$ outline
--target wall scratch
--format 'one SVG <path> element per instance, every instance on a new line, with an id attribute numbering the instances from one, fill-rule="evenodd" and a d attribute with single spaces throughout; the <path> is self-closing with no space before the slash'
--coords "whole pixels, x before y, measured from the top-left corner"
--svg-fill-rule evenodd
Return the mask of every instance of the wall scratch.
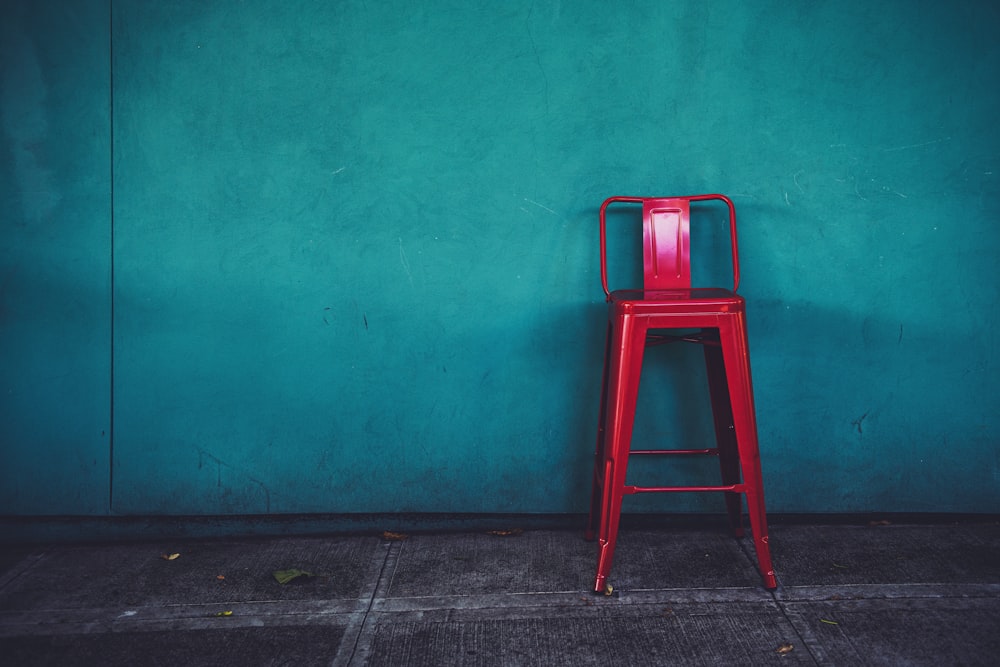
<path id="1" fill-rule="evenodd" d="M 524 201 L 528 202 L 528 203 L 540 208 L 554 215 L 559 215 L 555 211 L 537 202 L 527 198 L 524 198 Z"/>
<path id="2" fill-rule="evenodd" d="M 403 243 L 401 237 L 399 239 L 399 252 L 401 264 L 406 274 L 412 288 L 414 285 L 409 263 L 403 247 Z"/>
<path id="3" fill-rule="evenodd" d="M 881 149 L 885 152 L 892 152 L 905 150 L 924 147 L 951 140 L 951 136 L 939 139 L 918 143 Z"/>
<path id="4" fill-rule="evenodd" d="M 242 476 L 260 488 L 264 496 L 265 506 L 265 513 L 270 513 L 271 509 L 271 505 L 270 492 L 268 486 L 262 481 L 238 469 L 207 451 L 200 448 L 196 448 L 199 456 L 198 461 L 198 469 L 203 469 L 206 459 L 216 466 L 216 484 L 217 488 L 222 488 L 222 469 L 226 468 L 237 474 Z"/>
<path id="5" fill-rule="evenodd" d="M 871 410 L 867 410 L 860 417 L 850 423 L 856 427 L 859 437 L 863 435 L 863 431 L 862 424 L 863 422 L 869 414 Z"/>
<path id="6" fill-rule="evenodd" d="M 793 176 L 793 181 L 796 186 L 800 192 L 804 193 L 805 192 L 800 183 L 798 179 L 799 175 L 803 174 L 805 170 L 798 170 Z"/>

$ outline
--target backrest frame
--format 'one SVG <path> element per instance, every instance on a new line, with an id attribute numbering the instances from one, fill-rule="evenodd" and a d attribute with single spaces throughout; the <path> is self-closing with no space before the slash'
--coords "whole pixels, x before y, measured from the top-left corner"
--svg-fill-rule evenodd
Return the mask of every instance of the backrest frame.
<path id="1" fill-rule="evenodd" d="M 728 207 L 734 281 L 733 292 L 737 291 L 739 284 L 739 269 L 735 206 L 729 198 L 720 194 L 706 194 L 677 197 L 637 197 L 615 196 L 604 201 L 600 209 L 600 243 L 602 284 L 606 297 L 611 299 L 607 276 L 606 235 L 606 213 L 609 206 L 615 203 L 642 203 L 643 221 L 643 244 L 644 290 L 666 289 L 686 289 L 691 287 L 689 235 L 690 213 L 690 203 L 694 201 L 718 200 L 724 202 Z"/>

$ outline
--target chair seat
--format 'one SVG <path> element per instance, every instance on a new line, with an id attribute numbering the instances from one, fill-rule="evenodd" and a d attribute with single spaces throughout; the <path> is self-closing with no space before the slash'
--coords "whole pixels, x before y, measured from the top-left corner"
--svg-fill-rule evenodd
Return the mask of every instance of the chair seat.
<path id="1" fill-rule="evenodd" d="M 711 287 L 712 288 L 688 288 L 616 290 L 610 293 L 609 301 L 641 301 L 660 302 L 683 301 L 712 301 L 727 300 L 744 302 L 743 297 L 728 289 Z"/>
<path id="2" fill-rule="evenodd" d="M 619 290 L 610 293 L 608 300 L 611 311 L 622 314 L 658 314 L 683 313 L 700 314 L 744 312 L 745 308 L 745 301 L 743 297 L 729 290 L 721 288 L 688 288 L 684 289 Z"/>

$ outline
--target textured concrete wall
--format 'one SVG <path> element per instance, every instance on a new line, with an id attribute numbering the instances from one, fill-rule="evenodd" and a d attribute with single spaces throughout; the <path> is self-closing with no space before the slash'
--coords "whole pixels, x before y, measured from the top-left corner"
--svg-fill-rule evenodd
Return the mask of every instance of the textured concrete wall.
<path id="1" fill-rule="evenodd" d="M 3 2 L 0 18 L 0 514 L 99 514 L 109 511 L 110 469 L 111 260 L 109 30 L 107 2 Z"/>
<path id="2" fill-rule="evenodd" d="M 835 2 L 320 2 L 312 0 L 185 2 L 5 2 L 0 137 L 2 448 L 0 514 L 244 514 L 299 512 L 580 512 L 587 506 L 604 334 L 595 209 L 607 195 L 722 192 L 734 197 L 740 214 L 742 287 L 749 304 L 751 350 L 769 506 L 774 511 L 1000 511 L 997 356 L 1000 162 L 1000 12 L 988 3 Z M 712 437 L 697 350 L 663 349 L 650 356 L 636 437 L 668 446 Z M 632 508 L 719 510 L 720 498 L 678 497 L 638 500 Z M 690 465 L 683 471 L 710 480 L 714 469 Z M 669 361 L 681 374 L 655 376 Z"/>

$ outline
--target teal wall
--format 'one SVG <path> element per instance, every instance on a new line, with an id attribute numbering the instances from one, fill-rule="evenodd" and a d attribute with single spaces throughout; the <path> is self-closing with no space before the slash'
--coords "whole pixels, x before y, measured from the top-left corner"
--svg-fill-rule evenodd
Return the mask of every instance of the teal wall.
<path id="1" fill-rule="evenodd" d="M 99 514 L 109 511 L 111 422 L 110 417 L 111 247 L 109 85 L 109 31 L 106 2 L 3 2 L 0 20 L 0 514 Z"/>
<path id="2" fill-rule="evenodd" d="M 1000 512 L 997 257 L 1000 251 L 1000 11 L 995 3 L 595 1 L 427 2 L 9 0 L 3 4 L 0 161 L 0 515 L 157 515 L 361 512 L 584 512 L 587 506 L 604 332 L 597 250 L 596 208 L 607 195 L 723 192 L 733 197 L 740 215 L 742 292 L 748 300 L 753 367 L 769 509 L 778 512 Z M 667 444 L 711 437 L 698 350 L 667 349 L 649 355 L 637 436 Z M 633 509 L 720 511 L 718 497 L 676 496 L 635 501 Z M 681 374 L 653 375 L 667 361 Z M 684 470 L 710 479 L 713 469 Z"/>

